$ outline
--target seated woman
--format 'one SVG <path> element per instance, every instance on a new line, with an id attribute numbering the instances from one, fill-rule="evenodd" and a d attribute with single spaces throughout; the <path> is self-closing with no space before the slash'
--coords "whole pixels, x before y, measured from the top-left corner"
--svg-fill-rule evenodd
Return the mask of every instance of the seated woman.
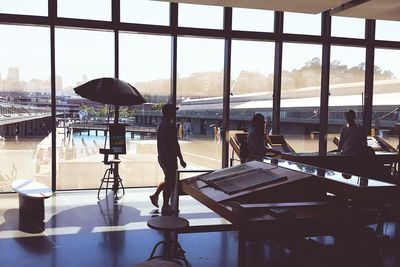
<path id="1" fill-rule="evenodd" d="M 267 150 L 265 143 L 266 139 L 266 136 L 264 132 L 265 126 L 264 120 L 264 116 L 263 115 L 258 113 L 253 116 L 251 129 L 249 131 L 247 139 L 247 143 L 249 158 L 248 157 L 247 161 L 254 160 L 262 161 L 264 157 Z"/>
<path id="2" fill-rule="evenodd" d="M 352 154 L 357 155 L 364 154 L 367 150 L 367 136 L 364 131 L 363 127 L 355 122 L 356 116 L 355 111 L 351 109 L 345 112 L 345 116 L 347 123 L 347 125 L 341 128 L 340 135 L 338 150 L 343 153 L 348 154 Z"/>

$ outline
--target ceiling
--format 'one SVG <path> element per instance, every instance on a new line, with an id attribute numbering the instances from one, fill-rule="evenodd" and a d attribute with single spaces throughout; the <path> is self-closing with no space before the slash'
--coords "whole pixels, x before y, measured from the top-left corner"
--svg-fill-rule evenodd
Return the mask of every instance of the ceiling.
<path id="1" fill-rule="evenodd" d="M 375 19 L 382 20 L 395 20 L 400 21 L 400 0 L 371 0 L 360 4 L 352 6 L 346 9 L 344 4 L 344 8 L 339 7 L 331 11 L 332 15 L 352 17 L 363 18 Z"/>
<path id="2" fill-rule="evenodd" d="M 386 20 L 396 20 L 400 21 L 400 0 L 319 0 L 158 0 L 167 2 L 186 3 L 232 7 L 250 8 L 293 12 L 317 14 L 326 11 L 330 10 L 332 15 L 340 16 Z"/>

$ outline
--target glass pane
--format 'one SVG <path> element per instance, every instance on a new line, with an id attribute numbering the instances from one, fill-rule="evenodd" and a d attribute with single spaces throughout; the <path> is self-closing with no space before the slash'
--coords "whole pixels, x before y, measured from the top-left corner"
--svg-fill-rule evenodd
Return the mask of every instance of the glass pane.
<path id="1" fill-rule="evenodd" d="M 190 168 L 210 168 L 212 169 L 221 168 L 221 157 L 222 145 L 221 138 L 223 130 L 221 127 L 222 123 L 222 109 L 224 41 L 216 39 L 186 38 L 181 37 L 178 40 L 178 63 L 177 104 L 180 108 L 177 113 L 178 132 L 181 140 L 181 147 L 183 155 Z"/>
<path id="2" fill-rule="evenodd" d="M 1 41 L 0 60 L 0 192 L 11 191 L 11 183 L 18 179 L 34 179 L 51 187 L 51 113 L 50 76 L 50 32 L 48 27 L 37 27 L 0 25 L 0 36 L 8 36 Z"/>
<path id="3" fill-rule="evenodd" d="M 223 7 L 203 5 L 187 4 L 180 3 L 179 8 L 178 25 L 184 27 L 206 28 L 219 29 L 223 29 Z"/>
<path id="4" fill-rule="evenodd" d="M 318 143 L 320 95 L 321 61 L 322 49 L 321 45 L 294 44 L 284 43 L 283 50 L 282 73 L 281 111 L 280 116 L 281 123 L 280 128 L 281 133 L 296 152 L 314 152 L 318 151 Z"/>
<path id="5" fill-rule="evenodd" d="M 58 17 L 63 17 L 85 19 L 111 21 L 111 0 L 57 0 L 57 13 Z"/>
<path id="6" fill-rule="evenodd" d="M 398 21 L 389 21 L 377 20 L 376 23 L 376 39 L 379 40 L 383 40 L 400 41 L 400 22 Z"/>
<path id="7" fill-rule="evenodd" d="M 47 16 L 48 14 L 48 0 L 0 0 L 0 13 L 20 14 L 27 15 L 32 15 Z"/>
<path id="8" fill-rule="evenodd" d="M 332 19 L 331 34 L 333 36 L 339 37 L 360 38 L 365 38 L 365 19 L 343 17 L 333 16 L 332 15 Z"/>
<path id="9" fill-rule="evenodd" d="M 130 126 L 127 128 L 132 129 L 145 130 L 142 132 L 128 132 L 127 139 L 127 155 L 121 155 L 121 177 L 125 178 L 136 177 L 133 179 L 124 179 L 124 186 L 153 186 L 157 185 L 165 179 L 157 160 L 157 139 L 155 134 L 158 123 L 161 122 L 161 105 L 165 103 L 169 100 L 170 90 L 170 83 L 171 41 L 170 37 L 149 35 L 131 34 L 120 34 L 120 78 L 136 87 L 146 99 L 147 103 L 136 108 L 134 107 L 127 110 L 126 114 L 119 114 Z"/>
<path id="10" fill-rule="evenodd" d="M 269 32 L 273 32 L 274 28 L 274 12 L 272 11 L 255 9 L 237 8 L 233 8 L 233 13 L 232 28 L 233 30 L 250 31 Z"/>
<path id="11" fill-rule="evenodd" d="M 394 127 L 396 123 L 400 123 L 400 109 L 399 111 L 400 103 L 400 50 L 376 49 L 375 54 L 374 88 L 373 105 L 373 116 L 372 121 L 376 136 L 379 135 L 395 149 L 399 143 Z"/>
<path id="12" fill-rule="evenodd" d="M 128 0 L 121 0 L 121 22 L 125 22 L 146 24 L 169 25 L 169 3 L 149 0 L 134 0 L 136 1 Z"/>
<path id="13" fill-rule="evenodd" d="M 314 15 L 312 14 L 295 13 L 289 12 L 284 12 L 284 32 L 287 33 L 304 34 L 317 35 L 321 35 L 321 15 L 319 14 Z"/>
<path id="14" fill-rule="evenodd" d="M 330 81 L 329 113 L 328 122 L 328 139 L 327 143 L 328 151 L 331 150 L 337 149 L 337 147 L 333 142 L 334 137 L 339 137 L 341 128 L 346 124 L 344 112 L 349 109 L 353 109 L 356 113 L 356 120 L 358 124 L 362 125 L 363 109 L 363 98 L 365 74 L 365 48 L 363 48 L 332 46 L 331 50 Z"/>
<path id="15" fill-rule="evenodd" d="M 96 124 L 101 123 L 106 113 L 104 106 L 81 97 L 74 93 L 73 88 L 90 80 L 103 77 L 114 77 L 114 34 L 110 32 L 64 29 L 56 29 L 56 62 L 57 82 L 56 86 L 57 110 L 57 189 L 68 189 L 97 188 L 105 169 L 103 159 L 98 150 L 104 143 L 104 129 Z"/>
<path id="16" fill-rule="evenodd" d="M 274 43 L 266 42 L 232 40 L 232 47 L 231 82 L 230 111 L 230 138 L 234 138 L 235 134 L 249 130 L 251 126 L 251 121 L 254 114 L 261 113 L 264 117 L 266 122 L 268 122 L 267 126 L 270 130 L 272 112 L 273 79 L 274 63 Z M 233 151 L 231 144 L 229 155 L 233 165 L 240 163 L 238 154 Z"/>

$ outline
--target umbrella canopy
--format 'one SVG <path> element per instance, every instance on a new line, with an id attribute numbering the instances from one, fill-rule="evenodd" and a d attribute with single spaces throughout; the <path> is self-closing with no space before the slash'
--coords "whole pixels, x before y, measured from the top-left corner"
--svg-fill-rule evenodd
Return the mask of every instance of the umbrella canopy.
<path id="1" fill-rule="evenodd" d="M 146 101 L 136 88 L 132 86 L 128 83 L 118 79 L 114 78 L 98 78 L 90 81 L 73 89 L 79 95 L 87 99 L 97 102 L 105 104 L 111 104 L 120 106 L 129 105 L 137 105 L 145 103 Z"/>

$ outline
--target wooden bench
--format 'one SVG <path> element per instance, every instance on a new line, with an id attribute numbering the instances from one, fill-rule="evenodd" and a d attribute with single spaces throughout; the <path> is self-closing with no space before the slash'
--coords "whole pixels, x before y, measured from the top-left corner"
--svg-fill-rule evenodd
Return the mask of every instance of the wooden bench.
<path id="1" fill-rule="evenodd" d="M 24 231 L 32 232 L 39 232 L 44 230 L 44 199 L 51 197 L 53 193 L 50 188 L 43 184 L 30 179 L 28 180 L 17 180 L 12 183 L 12 187 L 19 196 L 19 203 L 20 229 Z"/>

